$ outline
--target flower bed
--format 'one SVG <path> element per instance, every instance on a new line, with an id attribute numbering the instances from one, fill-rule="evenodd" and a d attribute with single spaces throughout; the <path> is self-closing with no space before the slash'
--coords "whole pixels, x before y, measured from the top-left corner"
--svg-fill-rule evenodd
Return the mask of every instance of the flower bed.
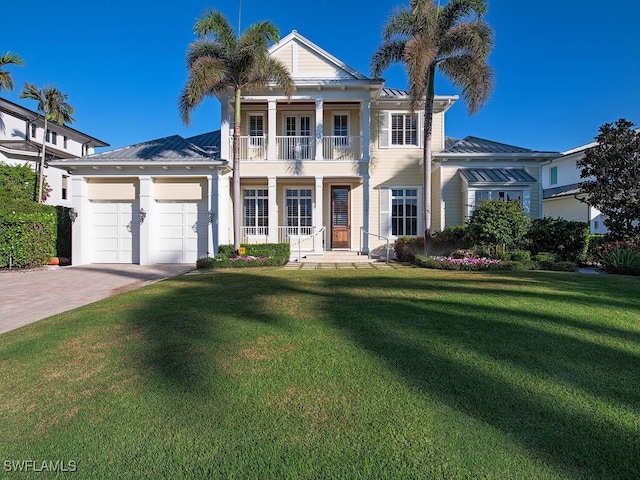
<path id="1" fill-rule="evenodd" d="M 501 260 L 489 259 L 484 257 L 480 258 L 469 257 L 463 258 L 453 258 L 441 256 L 434 256 L 416 255 L 415 260 L 416 265 L 424 268 L 428 268 L 450 270 L 462 270 L 473 271 L 480 270 L 503 269 L 506 263 Z"/>

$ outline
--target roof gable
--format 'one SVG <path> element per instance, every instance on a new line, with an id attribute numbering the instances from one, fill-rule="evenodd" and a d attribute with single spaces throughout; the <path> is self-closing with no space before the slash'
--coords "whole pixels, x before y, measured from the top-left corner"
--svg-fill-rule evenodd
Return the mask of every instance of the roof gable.
<path id="1" fill-rule="evenodd" d="M 290 34 L 285 37 L 278 43 L 270 48 L 269 52 L 272 57 L 282 61 L 291 73 L 293 79 L 352 80 L 369 80 L 369 78 L 352 68 L 301 35 L 294 29 Z"/>

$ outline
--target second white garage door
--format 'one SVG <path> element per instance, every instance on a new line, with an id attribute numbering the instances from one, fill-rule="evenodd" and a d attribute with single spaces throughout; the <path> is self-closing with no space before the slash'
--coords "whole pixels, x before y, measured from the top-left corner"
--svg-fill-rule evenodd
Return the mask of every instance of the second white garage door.
<path id="1" fill-rule="evenodd" d="M 204 202 L 157 202 L 158 219 L 157 240 L 157 263 L 195 263 L 197 259 L 207 255 L 207 231 L 209 215 Z"/>

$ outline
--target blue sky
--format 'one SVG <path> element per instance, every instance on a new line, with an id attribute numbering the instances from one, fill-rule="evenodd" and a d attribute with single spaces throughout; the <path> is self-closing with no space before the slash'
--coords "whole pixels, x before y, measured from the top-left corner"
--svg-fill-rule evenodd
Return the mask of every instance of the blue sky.
<path id="1" fill-rule="evenodd" d="M 219 102 L 207 99 L 193 114 L 191 127 L 183 125 L 177 112 L 177 99 L 186 78 L 184 55 L 193 37 L 193 23 L 208 7 L 220 10 L 237 26 L 239 0 L 220 2 L 193 0 L 166 2 L 60 0 L 43 6 L 9 2 L 3 5 L 0 35 L 0 52 L 10 51 L 20 54 L 27 64 L 21 68 L 11 68 L 17 88 L 3 96 L 28 108 L 35 108 L 34 102 L 18 99 L 24 81 L 39 85 L 54 84 L 67 95 L 76 112 L 73 127 L 109 143 L 114 148 L 175 134 L 186 137 L 220 128 Z M 470 117 L 461 99 L 447 112 L 446 135 L 458 138 L 471 135 L 538 150 L 563 151 L 592 141 L 600 125 L 623 117 L 640 124 L 640 28 L 636 27 L 640 12 L 640 1 L 618 0 L 609 3 L 586 0 L 490 0 L 486 19 L 495 30 L 495 48 L 488 61 L 496 71 L 496 85 L 491 98 L 478 114 Z M 360 72 L 369 75 L 369 58 L 380 42 L 383 23 L 398 2 L 352 0 L 307 2 L 242 0 L 241 27 L 260 20 L 272 20 L 283 36 L 295 30 Z M 384 76 L 387 87 L 406 88 L 406 79 L 401 67 L 391 67 Z M 435 92 L 439 94 L 458 94 L 457 89 L 438 77 Z"/>

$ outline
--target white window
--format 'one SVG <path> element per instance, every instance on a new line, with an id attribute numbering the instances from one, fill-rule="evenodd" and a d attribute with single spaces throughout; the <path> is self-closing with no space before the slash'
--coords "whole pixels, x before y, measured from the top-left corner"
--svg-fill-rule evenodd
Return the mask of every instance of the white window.
<path id="1" fill-rule="evenodd" d="M 391 234 L 398 237 L 405 236 L 414 236 L 418 234 L 418 189 L 391 189 Z"/>
<path id="2" fill-rule="evenodd" d="M 476 190 L 475 195 L 475 204 L 478 205 L 481 201 L 486 200 L 514 201 L 518 201 L 518 203 L 522 204 L 523 194 L 523 190 L 508 190 L 504 191 L 496 190 Z"/>
<path id="3" fill-rule="evenodd" d="M 64 201 L 68 199 L 68 178 L 70 178 L 66 175 L 62 175 L 62 188 L 61 197 Z"/>
<path id="4" fill-rule="evenodd" d="M 298 235 L 307 235 L 312 233 L 312 189 L 286 189 L 285 194 L 286 212 L 285 210 L 286 224 L 289 234 Z"/>
<path id="5" fill-rule="evenodd" d="M 264 114 L 249 114 L 248 127 L 248 131 L 250 139 L 250 146 L 257 147 L 264 147 Z"/>
<path id="6" fill-rule="evenodd" d="M 396 147 L 417 147 L 421 146 L 420 138 L 421 124 L 420 120 L 421 116 L 420 112 L 413 113 L 407 112 L 397 112 L 381 111 L 379 117 L 379 129 L 378 133 L 379 139 L 379 147 L 383 148 Z"/>
<path id="7" fill-rule="evenodd" d="M 268 223 L 268 189 L 244 189 L 243 217 L 243 225 L 248 235 L 267 235 Z"/>

